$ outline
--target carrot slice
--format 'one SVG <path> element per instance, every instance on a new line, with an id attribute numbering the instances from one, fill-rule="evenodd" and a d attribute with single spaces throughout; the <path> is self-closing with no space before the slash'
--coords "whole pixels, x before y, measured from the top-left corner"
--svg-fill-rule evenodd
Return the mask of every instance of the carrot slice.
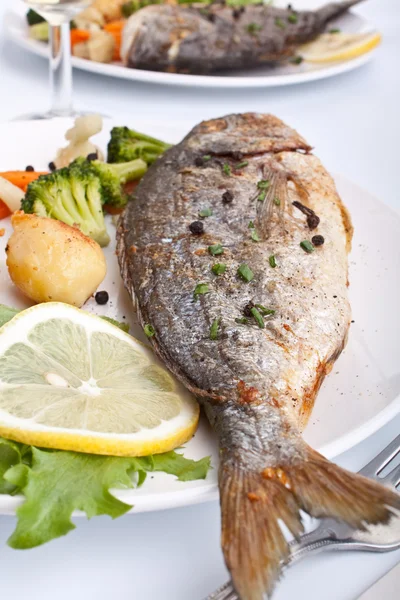
<path id="1" fill-rule="evenodd" d="M 114 51 L 113 60 L 117 61 L 121 60 L 120 50 L 121 50 L 122 35 L 122 31 L 126 23 L 126 20 L 120 20 L 114 21 L 109 23 L 105 25 L 103 29 L 109 34 L 113 35 L 115 42 L 115 47 Z"/>
<path id="2" fill-rule="evenodd" d="M 11 213 L 11 212 L 6 204 L 0 199 L 0 220 L 5 218 L 8 217 Z"/>
<path id="3" fill-rule="evenodd" d="M 9 171 L 7 172 L 0 172 L 0 176 L 7 180 L 14 185 L 18 187 L 24 191 L 26 191 L 29 184 L 30 183 L 35 180 L 41 175 L 47 174 L 46 172 L 24 171 Z"/>
<path id="4" fill-rule="evenodd" d="M 80 29 L 73 29 L 70 31 L 71 47 L 72 47 L 76 44 L 88 41 L 90 38 L 90 33 L 88 30 Z"/>

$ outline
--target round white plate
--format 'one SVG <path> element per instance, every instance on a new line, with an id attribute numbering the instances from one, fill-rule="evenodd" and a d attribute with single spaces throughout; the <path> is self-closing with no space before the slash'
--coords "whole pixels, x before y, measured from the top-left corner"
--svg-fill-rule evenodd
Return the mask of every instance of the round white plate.
<path id="1" fill-rule="evenodd" d="M 368 62 L 374 54 L 373 50 L 366 54 L 350 60 L 323 64 L 302 63 L 301 65 L 286 65 L 273 68 L 267 67 L 259 67 L 246 71 L 238 71 L 215 75 L 194 75 L 165 73 L 126 68 L 119 63 L 109 64 L 102 64 L 79 58 L 73 57 L 72 62 L 74 67 L 84 70 L 108 76 L 150 83 L 219 88 L 248 88 L 273 87 L 308 82 L 340 74 L 354 69 Z M 30 52 L 46 58 L 48 54 L 47 45 L 29 38 L 25 15 L 26 7 L 16 2 L 5 15 L 5 30 L 14 42 Z M 360 15 L 353 13 L 348 13 L 332 23 L 332 27 L 337 27 L 346 32 L 353 33 L 365 33 L 375 31 L 374 27 Z M 294 5 L 299 8 L 315 8 L 315 2 L 300 0 Z M 280 0 L 274 4 L 282 4 L 284 0 Z"/>
<path id="2" fill-rule="evenodd" d="M 400 216 L 362 189 L 340 176 L 335 176 L 338 189 L 353 218 L 355 229 L 353 248 L 350 258 L 350 293 L 354 322 L 351 327 L 348 345 L 321 389 L 305 435 L 307 441 L 330 458 L 335 457 L 376 431 L 400 411 L 400 310 L 400 288 L 397 268 L 400 263 Z M 177 482 L 174 477 L 158 473 L 148 479 L 140 490 L 117 491 L 116 495 L 126 502 L 135 505 L 135 512 L 167 508 L 206 501 L 217 498 L 217 476 L 218 456 L 216 440 L 204 418 L 195 436 L 186 446 L 184 455 L 197 459 L 211 454 L 213 468 L 205 481 Z M 45 169 L 59 147 L 64 144 L 63 136 L 71 122 L 65 118 L 51 121 L 15 122 L 0 125 L 0 170 L 24 169 L 29 164 L 40 170 Z M 122 284 L 113 245 L 105 250 L 108 266 L 107 279 L 99 286 L 110 293 L 110 302 L 105 306 L 99 306 L 91 298 L 83 309 L 94 313 L 128 321 L 133 335 L 144 338 L 131 307 L 131 302 Z M 0 228 L 5 226 L 6 232 L 0 239 L 0 303 L 22 308 L 30 305 L 12 284 L 8 276 L 4 250 L 12 227 L 7 219 L 0 222 Z M 121 125 L 128 125 L 169 142 L 177 142 L 189 131 L 189 125 L 182 123 L 175 123 L 134 121 L 130 123 L 115 123 Z M 0 513 L 12 513 L 21 500 L 0 494 Z M 105 149 L 108 139 L 111 121 L 107 121 L 96 142 Z M 114 238 L 115 227 L 109 222 L 110 232 Z"/>

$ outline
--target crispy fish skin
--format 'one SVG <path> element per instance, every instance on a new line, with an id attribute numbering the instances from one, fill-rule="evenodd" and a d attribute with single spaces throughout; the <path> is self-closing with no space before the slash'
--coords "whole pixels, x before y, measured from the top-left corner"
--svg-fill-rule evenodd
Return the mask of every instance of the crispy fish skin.
<path id="1" fill-rule="evenodd" d="M 236 8 L 219 3 L 208 6 L 195 4 L 188 7 L 168 5 L 152 5 L 142 9 L 130 17 L 124 29 L 121 54 L 124 62 L 128 67 L 156 71 L 165 71 L 204 74 L 222 70 L 241 69 L 269 63 L 273 64 L 294 54 L 298 45 L 310 41 L 323 32 L 329 22 L 362 0 L 351 0 L 346 2 L 328 4 L 315 11 L 297 11 L 289 9 L 282 9 L 262 4 Z"/>
<path id="2" fill-rule="evenodd" d="M 137 188 L 135 201 L 129 204 L 118 228 L 118 250 L 121 272 L 127 289 L 137 300 L 140 320 L 154 326 L 153 348 L 171 370 L 198 398 L 218 436 L 221 452 L 219 477 L 222 519 L 222 548 L 235 585 L 242 600 L 262 600 L 264 592 L 271 593 L 288 550 L 278 522 L 282 520 L 295 536 L 302 532 L 299 509 L 317 517 L 330 516 L 343 519 L 358 528 L 365 522 L 386 522 L 391 516 L 390 506 L 400 508 L 400 497 L 373 482 L 347 472 L 323 458 L 302 440 L 300 432 L 308 417 L 321 382 L 345 344 L 351 316 L 347 293 L 347 259 L 352 233 L 351 221 L 332 180 L 303 138 L 272 115 L 248 114 L 229 116 L 201 123 L 179 144 L 166 152 L 149 170 Z M 194 235 L 188 227 L 205 207 L 212 209 L 212 215 L 204 219 L 204 234 Z M 325 237 L 325 243 L 308 254 L 299 244 L 317 234 Z M 265 316 L 263 329 L 249 311 L 255 304 L 276 312 Z M 245 263 L 255 275 L 251 281 L 243 281 L 237 269 Z M 207 247 L 221 243 L 224 253 L 213 257 Z M 226 271 L 217 276 L 211 270 L 214 263 L 225 263 Z M 199 283 L 208 285 L 207 293 L 194 294 Z M 209 333 L 216 320 L 218 324 L 216 340 Z M 259 242 L 253 240 L 250 232 L 257 232 Z M 268 261 L 274 255 L 276 268 Z M 238 323 L 247 314 L 248 323 Z"/>

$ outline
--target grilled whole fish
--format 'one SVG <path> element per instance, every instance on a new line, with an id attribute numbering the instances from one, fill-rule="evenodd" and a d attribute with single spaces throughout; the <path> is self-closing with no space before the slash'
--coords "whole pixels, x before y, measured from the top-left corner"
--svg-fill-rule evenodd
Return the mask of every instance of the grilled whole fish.
<path id="1" fill-rule="evenodd" d="M 320 384 L 345 344 L 351 316 L 347 293 L 347 257 L 353 232 L 349 216 L 336 191 L 333 181 L 303 138 L 272 115 L 244 114 L 229 116 L 201 123 L 178 145 L 168 150 L 147 172 L 136 191 L 136 199 L 128 205 L 118 229 L 118 253 L 123 280 L 132 297 L 136 297 L 140 321 L 154 326 L 153 348 L 169 368 L 199 399 L 218 437 L 220 448 L 219 480 L 222 517 L 222 548 L 235 586 L 242 600 L 262 600 L 264 591 L 270 594 L 288 550 L 278 519 L 297 537 L 302 531 L 299 509 L 317 517 L 329 516 L 342 519 L 358 529 L 365 523 L 387 522 L 391 514 L 390 506 L 400 508 L 400 497 L 373 482 L 340 469 L 308 446 L 299 433 L 309 417 Z"/>
<path id="2" fill-rule="evenodd" d="M 329 4 L 315 11 L 298 11 L 259 4 L 238 8 L 219 3 L 208 5 L 192 5 L 188 7 L 168 5 L 152 5 L 142 9 L 130 17 L 123 31 L 121 55 L 124 62 L 128 67 L 156 71 L 164 71 L 190 73 L 208 73 L 221 70 L 240 69 L 268 63 L 273 64 L 293 55 L 298 45 L 314 39 L 317 35 L 323 32 L 329 22 L 362 0 L 351 0 L 345 2 Z"/>

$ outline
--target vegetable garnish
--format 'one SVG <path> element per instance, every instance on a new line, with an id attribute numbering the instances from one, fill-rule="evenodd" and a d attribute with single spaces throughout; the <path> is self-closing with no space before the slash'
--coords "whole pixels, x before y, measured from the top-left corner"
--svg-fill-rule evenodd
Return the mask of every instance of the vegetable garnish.
<path id="1" fill-rule="evenodd" d="M 270 180 L 261 180 L 257 182 L 257 185 L 258 189 L 265 189 L 267 190 L 270 186 Z"/>
<path id="2" fill-rule="evenodd" d="M 325 240 L 323 236 L 321 235 L 314 235 L 311 240 L 312 244 L 316 247 L 321 246 L 324 244 Z"/>
<path id="3" fill-rule="evenodd" d="M 308 240 L 303 240 L 300 244 L 301 248 L 307 253 L 311 253 L 314 251 L 314 247 L 312 243 Z"/>
<path id="4" fill-rule="evenodd" d="M 241 169 L 247 166 L 248 166 L 249 162 L 249 161 L 246 160 L 241 162 L 237 164 L 236 164 L 234 168 L 237 169 Z"/>
<path id="5" fill-rule="evenodd" d="M 213 210 L 211 208 L 207 208 L 200 210 L 198 214 L 200 216 L 198 217 L 204 218 L 209 217 L 213 215 Z"/>
<path id="6" fill-rule="evenodd" d="M 235 318 L 235 322 L 241 324 L 248 324 L 248 319 L 246 317 L 242 317 L 240 318 Z"/>
<path id="7" fill-rule="evenodd" d="M 275 25 L 280 28 L 283 29 L 287 28 L 286 27 L 286 25 L 282 19 L 277 17 L 275 20 Z"/>
<path id="8" fill-rule="evenodd" d="M 210 338 L 211 340 L 215 340 L 218 338 L 218 334 L 220 321 L 220 319 L 218 318 L 214 320 L 210 328 Z"/>
<path id="9" fill-rule="evenodd" d="M 296 65 L 300 65 L 304 60 L 302 56 L 296 56 L 289 59 L 289 62 Z"/>
<path id="10" fill-rule="evenodd" d="M 264 189 L 263 192 L 262 190 L 258 196 L 257 200 L 261 202 L 263 202 L 265 200 L 266 196 L 266 192 Z"/>
<path id="11" fill-rule="evenodd" d="M 275 196 L 273 201 L 276 206 L 280 206 L 281 204 L 281 203 L 280 199 L 276 196 Z"/>
<path id="12" fill-rule="evenodd" d="M 224 162 L 223 169 L 223 173 L 224 171 L 225 175 L 230 176 L 231 174 L 231 168 L 229 164 L 225 163 Z"/>
<path id="13" fill-rule="evenodd" d="M 338 28 L 333 28 L 329 30 L 328 33 L 332 34 L 336 34 L 341 32 L 342 31 Z"/>
<path id="14" fill-rule="evenodd" d="M 249 310 L 256 321 L 258 326 L 262 329 L 266 328 L 265 327 L 265 324 L 262 316 L 258 309 L 255 307 L 254 307 Z"/>
<path id="15" fill-rule="evenodd" d="M 276 266 L 276 260 L 274 255 L 270 255 L 272 256 L 269 256 L 269 263 L 272 268 L 275 268 Z"/>
<path id="16" fill-rule="evenodd" d="M 252 22 L 248 24 L 246 29 L 250 35 L 254 35 L 258 32 L 263 29 L 262 25 L 259 24 L 254 22 Z"/>
<path id="17" fill-rule="evenodd" d="M 254 229 L 252 229 L 251 233 L 251 237 L 252 241 L 256 242 L 260 242 L 260 238 L 256 230 Z"/>
<path id="18" fill-rule="evenodd" d="M 224 253 L 224 250 L 221 244 L 216 244 L 208 246 L 210 247 L 207 248 L 211 255 L 215 256 L 220 255 Z"/>
<path id="19" fill-rule="evenodd" d="M 217 275 L 221 275 L 225 272 L 227 267 L 226 266 L 224 263 L 215 263 L 212 267 L 211 269 L 214 274 Z"/>
<path id="20" fill-rule="evenodd" d="M 0 438 L 0 494 L 21 494 L 25 497 L 24 502 L 17 510 L 17 526 L 8 541 L 9 546 L 18 549 L 26 549 L 38 546 L 66 534 L 76 528 L 71 519 L 74 509 L 82 509 L 89 517 L 106 514 L 114 518 L 121 516 L 130 510 L 131 506 L 119 500 L 112 494 L 111 490 L 122 486 L 128 488 L 140 487 L 146 479 L 147 474 L 161 471 L 176 476 L 181 482 L 205 478 L 210 467 L 210 458 L 206 457 L 196 461 L 188 459 L 174 451 L 142 457 L 128 458 L 124 457 L 104 456 L 63 451 L 45 451 L 26 445 Z M 60 479 L 60 471 L 63 475 Z"/>
<path id="21" fill-rule="evenodd" d="M 193 295 L 195 300 L 197 300 L 199 296 L 199 295 L 203 295 L 209 293 L 209 288 L 208 284 L 204 283 L 201 283 L 196 285 Z"/>
<path id="22" fill-rule="evenodd" d="M 210 160 L 211 160 L 212 156 L 211 158 L 211 155 L 203 155 L 203 157 L 202 157 L 204 162 L 206 162 Z"/>
<path id="23" fill-rule="evenodd" d="M 237 271 L 238 276 L 242 278 L 245 282 L 249 282 L 254 278 L 254 274 L 251 270 L 246 263 L 242 263 L 239 267 Z"/>
<path id="24" fill-rule="evenodd" d="M 150 324 L 145 324 L 144 328 L 144 332 L 147 337 L 153 337 L 155 334 L 156 333 L 154 327 Z"/>
<path id="25" fill-rule="evenodd" d="M 251 220 L 249 223 L 248 228 L 254 229 L 255 225 L 254 227 L 254 222 Z"/>
<path id="26" fill-rule="evenodd" d="M 298 18 L 297 14 L 293 13 L 289 15 L 287 21 L 292 24 L 296 24 L 298 22 Z"/>
<path id="27" fill-rule="evenodd" d="M 269 309 L 260 304 L 255 304 L 255 305 L 261 313 L 262 315 L 267 316 L 273 315 L 275 314 L 275 310 L 271 309 Z"/>

